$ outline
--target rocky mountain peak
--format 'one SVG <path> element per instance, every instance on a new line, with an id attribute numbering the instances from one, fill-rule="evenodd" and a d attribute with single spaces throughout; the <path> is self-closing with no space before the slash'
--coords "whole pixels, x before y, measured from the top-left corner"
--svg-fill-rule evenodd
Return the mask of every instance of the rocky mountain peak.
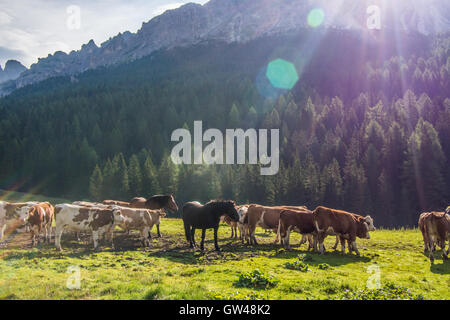
<path id="1" fill-rule="evenodd" d="M 308 14 L 316 7 L 324 10 L 324 20 L 318 25 L 327 28 L 353 29 L 366 31 L 367 7 L 372 4 L 373 0 L 343 0 L 339 1 L 321 0 L 212 0 L 205 4 L 188 3 L 176 9 L 166 11 L 162 14 L 142 24 L 142 28 L 136 33 L 125 31 L 97 46 L 92 39 L 78 51 L 72 51 L 69 55 L 56 54 L 40 60 L 16 80 L 16 88 L 40 81 L 50 77 L 65 75 L 72 75 L 101 66 L 122 63 L 146 56 L 157 50 L 179 46 L 193 45 L 206 40 L 219 40 L 227 42 L 244 42 L 266 35 L 275 34 L 312 27 L 308 24 Z M 375 2 L 385 5 L 382 11 L 395 15 L 395 19 L 382 16 L 383 28 L 399 28 L 403 31 L 411 31 L 426 34 L 450 31 L 450 2 L 446 0 L 399 0 L 394 2 L 387 1 Z"/>

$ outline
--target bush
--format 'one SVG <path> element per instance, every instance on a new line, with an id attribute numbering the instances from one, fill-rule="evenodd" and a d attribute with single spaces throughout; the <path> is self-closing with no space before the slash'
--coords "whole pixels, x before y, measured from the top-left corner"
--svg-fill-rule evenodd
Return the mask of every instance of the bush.
<path id="1" fill-rule="evenodd" d="M 310 270 L 309 267 L 309 265 L 304 263 L 304 262 L 297 260 L 293 261 L 295 262 L 287 262 L 284 264 L 285 268 L 293 270 L 297 270 L 299 271 L 306 272 Z"/>
<path id="2" fill-rule="evenodd" d="M 319 264 L 318 267 L 319 269 L 324 270 L 331 268 L 330 265 L 329 265 L 325 263 L 321 263 L 323 264 Z"/>
<path id="3" fill-rule="evenodd" d="M 382 288 L 378 289 L 364 289 L 356 291 L 352 291 L 346 290 L 339 299 L 350 300 L 422 300 L 425 298 L 421 295 L 417 295 L 411 292 L 408 288 L 402 287 L 388 281 Z"/>
<path id="4" fill-rule="evenodd" d="M 239 274 L 239 279 L 233 284 L 237 287 L 240 287 L 260 289 L 265 289 L 274 287 L 278 284 L 279 280 L 275 279 L 272 275 L 266 274 L 257 269 L 253 271 Z"/>

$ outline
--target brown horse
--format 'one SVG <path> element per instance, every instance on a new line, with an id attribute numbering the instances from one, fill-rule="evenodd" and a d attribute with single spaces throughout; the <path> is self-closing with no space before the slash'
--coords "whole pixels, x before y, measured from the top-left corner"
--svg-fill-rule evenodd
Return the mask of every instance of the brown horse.
<path id="1" fill-rule="evenodd" d="M 140 197 L 136 197 L 131 200 L 129 207 L 132 208 L 142 208 L 154 210 L 159 209 L 167 209 L 173 211 L 178 211 L 178 207 L 172 194 L 168 195 L 155 195 L 148 199 Z M 161 237 L 161 235 L 159 227 L 159 223 L 156 225 L 158 237 Z"/>

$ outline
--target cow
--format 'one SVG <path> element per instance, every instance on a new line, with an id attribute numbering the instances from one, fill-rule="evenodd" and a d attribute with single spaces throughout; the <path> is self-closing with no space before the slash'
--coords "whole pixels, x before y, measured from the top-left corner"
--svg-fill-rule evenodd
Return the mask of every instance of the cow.
<path id="1" fill-rule="evenodd" d="M 50 243 L 51 237 L 51 233 L 54 216 L 54 207 L 48 202 L 42 202 L 28 207 L 24 207 L 21 209 L 27 208 L 27 214 L 23 221 L 24 223 L 29 225 L 30 229 L 31 236 L 32 242 L 33 247 L 36 243 L 36 237 L 39 245 L 40 241 L 39 237 L 42 231 L 44 231 L 44 242 Z M 16 208 L 16 212 L 18 211 Z"/>
<path id="2" fill-rule="evenodd" d="M 153 210 L 166 208 L 167 209 L 175 212 L 178 211 L 178 207 L 172 194 L 168 195 L 155 195 L 147 199 L 141 197 L 137 197 L 133 198 L 130 202 L 129 207 L 134 208 L 148 209 Z M 156 225 L 158 237 L 161 237 L 161 235 L 159 227 L 159 223 Z"/>
<path id="3" fill-rule="evenodd" d="M 5 231 L 11 226 L 15 228 L 22 224 L 23 220 L 26 216 L 25 214 L 19 215 L 15 210 L 25 207 L 29 207 L 38 203 L 39 202 L 28 202 L 12 203 L 4 201 L 0 201 L 0 241 L 3 239 Z"/>
<path id="4" fill-rule="evenodd" d="M 431 212 L 423 218 L 423 224 L 424 230 L 426 234 L 428 242 L 428 246 L 430 254 L 429 257 L 432 264 L 434 262 L 434 258 L 433 251 L 435 251 L 435 243 L 438 243 L 442 249 L 443 253 L 443 259 L 447 261 L 450 250 L 450 215 L 443 212 Z M 445 249 L 445 244 L 447 239 L 449 242 L 449 247 L 447 251 Z"/>
<path id="5" fill-rule="evenodd" d="M 325 251 L 323 242 L 328 233 L 334 233 L 338 235 L 341 243 L 342 253 L 345 253 L 345 240 L 347 240 L 349 244 L 349 252 L 355 251 L 357 255 L 360 255 L 356 245 L 356 237 L 361 238 L 370 239 L 369 231 L 375 230 L 373 223 L 373 219 L 369 216 L 364 217 L 341 210 L 330 209 L 319 205 L 313 212 L 313 219 L 318 235 L 319 249 L 322 255 Z"/>
<path id="6" fill-rule="evenodd" d="M 303 210 L 295 210 L 289 209 L 287 210 L 283 210 L 280 214 L 278 232 L 280 235 L 281 243 L 286 249 L 290 248 L 289 242 L 290 232 L 295 231 L 302 234 L 302 238 L 300 242 L 300 246 L 308 240 L 309 245 L 308 250 L 314 248 L 317 241 L 317 232 L 313 220 L 313 216 L 311 211 L 307 209 Z"/>
<path id="7" fill-rule="evenodd" d="M 130 207 L 130 202 L 121 201 L 111 200 L 104 200 L 102 203 L 102 204 L 110 206 L 113 205 L 115 205 L 123 207 Z"/>
<path id="8" fill-rule="evenodd" d="M 150 232 L 153 226 L 160 223 L 160 219 L 167 214 L 162 210 L 157 210 L 141 209 L 121 207 L 115 207 L 121 210 L 121 214 L 123 217 L 123 221 L 116 224 L 121 228 L 126 231 L 133 230 L 137 230 L 140 232 L 142 245 L 150 247 L 150 242 L 151 236 Z"/>
<path id="9" fill-rule="evenodd" d="M 105 235 L 109 235 L 112 246 L 114 249 L 113 236 L 113 229 L 115 225 L 123 222 L 123 217 L 121 214 L 121 209 L 117 207 L 109 208 L 99 208 L 78 206 L 70 204 L 61 204 L 55 206 L 55 221 L 56 225 L 55 236 L 55 245 L 58 251 L 62 251 L 61 244 L 61 237 L 64 229 L 69 229 L 76 232 L 85 231 L 92 232 L 94 250 L 98 250 L 98 240 Z"/>

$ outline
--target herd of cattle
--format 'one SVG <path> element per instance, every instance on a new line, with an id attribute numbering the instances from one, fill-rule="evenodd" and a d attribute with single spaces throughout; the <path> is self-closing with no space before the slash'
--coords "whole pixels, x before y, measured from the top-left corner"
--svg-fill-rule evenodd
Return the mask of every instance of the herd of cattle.
<path id="1" fill-rule="evenodd" d="M 54 223 L 54 236 L 56 249 L 61 250 L 61 237 L 64 230 L 76 232 L 79 240 L 79 232 L 86 232 L 92 235 L 94 249 L 98 248 L 99 240 L 103 238 L 109 240 L 114 248 L 113 236 L 116 225 L 126 231 L 136 230 L 140 232 L 140 239 L 143 246 L 150 246 L 151 230 L 156 225 L 158 237 L 161 237 L 159 226 L 162 218 L 166 215 L 165 210 L 179 211 L 173 195 L 158 195 L 150 198 L 134 198 L 129 202 L 106 200 L 101 203 L 78 201 L 71 204 L 60 204 L 53 206 L 47 202 L 29 202 L 13 203 L 0 201 L 0 240 L 3 240 L 5 235 L 18 229 L 24 229 L 31 234 L 33 247 L 39 241 L 42 234 L 44 241 L 50 242 Z M 325 253 L 324 240 L 327 236 L 336 236 L 334 250 L 340 242 L 343 254 L 347 244 L 349 253 L 359 253 L 356 243 L 356 238 L 370 239 L 370 232 L 376 230 L 373 220 L 370 216 L 362 216 L 344 211 L 319 206 L 312 211 L 304 206 L 264 206 L 256 204 L 234 205 L 238 216 L 225 214 L 219 219 L 231 227 L 233 237 L 241 239 L 242 243 L 257 244 L 255 232 L 257 226 L 267 230 L 273 230 L 276 235 L 275 242 L 289 250 L 290 233 L 294 231 L 303 235 L 299 245 L 308 242 L 308 249 Z M 434 261 L 434 253 L 437 244 L 441 247 L 444 261 L 450 252 L 450 205 L 445 212 L 425 212 L 420 215 L 418 223 L 423 236 L 425 252 L 429 252 L 430 261 Z M 449 243 L 447 250 L 445 248 L 447 239 Z M 214 226 L 216 233 L 219 226 Z"/>

